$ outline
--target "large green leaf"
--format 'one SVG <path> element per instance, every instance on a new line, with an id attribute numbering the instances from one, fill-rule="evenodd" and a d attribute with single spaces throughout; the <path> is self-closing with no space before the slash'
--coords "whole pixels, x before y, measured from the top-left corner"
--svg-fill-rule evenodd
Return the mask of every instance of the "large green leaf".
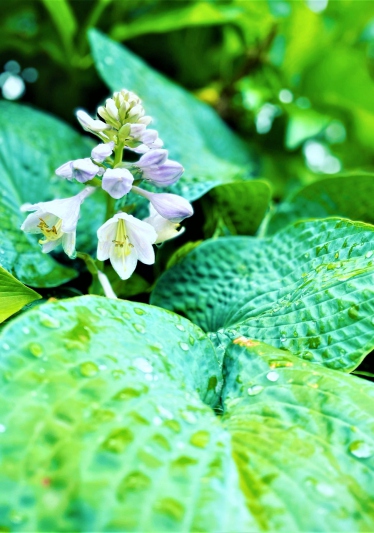
<path id="1" fill-rule="evenodd" d="M 260 180 L 254 180 L 246 182 L 241 181 L 215 187 L 210 192 L 204 200 L 204 205 L 206 212 L 206 231 L 209 236 L 221 228 L 222 233 L 226 230 L 232 234 L 249 235 L 255 234 L 261 223 L 268 208 L 271 197 L 271 190 L 269 185 L 266 181 Z"/>
<path id="2" fill-rule="evenodd" d="M 23 282 L 36 287 L 49 287 L 61 284 L 75 277 L 75 271 L 60 265 L 48 255 L 42 254 L 36 236 L 24 234 L 19 229 L 26 215 L 20 212 L 20 206 L 24 203 L 50 200 L 56 197 L 65 197 L 75 195 L 83 187 L 65 182 L 54 176 L 54 170 L 63 163 L 72 159 L 89 156 L 91 144 L 77 134 L 69 127 L 55 118 L 22 105 L 1 101 L 0 106 L 1 119 L 0 130 L 0 175 L 2 183 L 0 194 L 0 258 L 2 266 Z M 96 192 L 82 207 L 82 219 L 78 226 L 78 245 L 84 249 L 91 249 L 94 233 L 103 218 L 100 192 Z"/>
<path id="3" fill-rule="evenodd" d="M 0 322 L 2 322 L 28 304 L 42 297 L 39 294 L 24 285 L 15 278 L 0 266 Z"/>
<path id="4" fill-rule="evenodd" d="M 321 220 L 300 222 L 286 228 L 270 238 L 230 237 L 207 241 L 195 249 L 180 262 L 161 276 L 152 295 L 152 303 L 174 310 L 200 325 L 205 331 L 222 332 L 230 336 L 240 333 L 289 350 L 293 353 L 320 364 L 347 371 L 353 370 L 374 346 L 374 244 L 374 226 L 337 218 Z"/>
<path id="5" fill-rule="evenodd" d="M 48 304 L 24 314 L 3 330 L 0 341 L 1 351 L 0 423 L 1 463 L 0 527 L 29 531 L 215 531 L 219 529 L 245 531 L 250 529 L 242 496 L 239 490 L 235 465 L 230 455 L 229 437 L 204 401 L 212 406 L 217 402 L 221 379 L 221 372 L 211 343 L 202 331 L 188 321 L 167 311 L 140 304 L 95 297 L 82 297 L 53 304 Z"/>
<path id="6" fill-rule="evenodd" d="M 372 410 L 374 387 L 353 377 L 311 365 L 286 353 L 245 338 L 236 338 L 228 348 L 224 362 L 224 416 L 221 423 L 208 406 L 215 406 L 221 389 L 221 372 L 213 347 L 206 335 L 189 321 L 167 311 L 140 304 L 95 297 L 82 297 L 41 306 L 20 316 L 3 329 L 0 338 L 2 356 L 0 364 L 0 527 L 4 530 L 31 531 L 262 531 L 341 531 L 368 530 L 374 525 L 370 511 L 372 458 L 374 454 Z M 310 496 L 301 508 L 292 504 L 303 495 Z"/>
<path id="7" fill-rule="evenodd" d="M 372 416 L 374 405 L 374 386 L 357 378 L 304 362 L 288 353 L 243 337 L 229 347 L 225 361 L 225 386 L 223 392 L 225 412 L 223 423 L 232 435 L 233 456 L 238 466 L 242 487 L 249 508 L 258 523 L 258 531 L 318 531 L 335 532 L 372 531 L 374 527 L 374 421 Z"/>
<path id="8" fill-rule="evenodd" d="M 89 34 L 92 51 L 97 69 L 109 88 L 114 91 L 126 88 L 135 92 L 143 99 L 146 112 L 155 119 L 154 124 L 170 153 L 171 158 L 181 162 L 185 168 L 185 173 L 172 190 L 191 200 L 195 200 L 217 185 L 230 182 L 236 179 L 247 179 L 254 171 L 254 163 L 247 146 L 232 132 L 227 127 L 213 110 L 190 94 L 149 67 L 140 59 L 127 49 L 95 30 L 91 30 Z"/>
<path id="9" fill-rule="evenodd" d="M 267 233 L 271 234 L 288 224 L 302 218 L 323 218 L 333 215 L 337 215 L 374 224 L 374 217 L 372 205 L 372 199 L 374 195 L 374 174 L 352 173 L 352 174 L 332 177 L 321 179 L 298 190 L 278 206 L 267 227 Z"/>

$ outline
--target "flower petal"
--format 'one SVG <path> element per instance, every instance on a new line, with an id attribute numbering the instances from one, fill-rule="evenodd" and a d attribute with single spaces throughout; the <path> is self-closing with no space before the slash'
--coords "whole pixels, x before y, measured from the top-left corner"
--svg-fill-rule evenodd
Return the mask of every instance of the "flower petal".
<path id="1" fill-rule="evenodd" d="M 98 242 L 97 255 L 97 260 L 103 261 L 109 258 L 110 250 L 112 243 L 115 238 L 116 234 L 116 230 L 118 219 L 116 215 L 114 217 L 106 221 L 97 231 Z"/>
<path id="2" fill-rule="evenodd" d="M 153 264 L 155 261 L 155 256 L 152 244 L 157 240 L 157 234 L 155 230 L 151 225 L 132 216 L 122 213 L 117 216 L 124 219 L 129 240 L 129 241 L 136 249 L 139 260 L 145 264 Z"/>
<path id="3" fill-rule="evenodd" d="M 107 143 L 102 143 L 96 146 L 91 152 L 91 156 L 94 161 L 102 163 L 106 158 L 110 156 L 113 151 L 115 143 L 112 141 Z"/>
<path id="4" fill-rule="evenodd" d="M 73 169 L 72 167 L 73 161 L 70 161 L 62 165 L 55 170 L 56 175 L 60 177 L 65 178 L 69 180 L 72 179 L 73 175 Z"/>
<path id="5" fill-rule="evenodd" d="M 193 212 L 192 205 L 184 198 L 175 194 L 165 193 L 152 193 L 136 186 L 131 189 L 136 193 L 146 198 L 150 201 L 157 212 L 163 217 L 173 222 L 180 222 L 184 219 L 192 216 Z"/>
<path id="6" fill-rule="evenodd" d="M 78 182 L 83 183 L 92 179 L 97 175 L 99 171 L 99 167 L 92 162 L 90 158 L 86 158 L 82 159 L 78 159 L 72 162 L 73 176 Z"/>
<path id="7" fill-rule="evenodd" d="M 64 233 L 62 237 L 62 246 L 65 252 L 70 258 L 74 258 L 76 255 L 75 251 L 76 239 L 76 233 L 75 231 L 67 233 Z"/>
<path id="8" fill-rule="evenodd" d="M 123 248 L 116 246 L 113 242 L 110 251 L 110 260 L 113 267 L 119 276 L 123 280 L 127 279 L 131 276 L 135 269 L 137 264 L 138 257 L 137 252 L 135 247 L 131 249 L 130 253 L 127 255 L 124 254 Z"/>
<path id="9" fill-rule="evenodd" d="M 129 170 L 121 168 L 117 168 L 115 169 L 109 169 L 105 171 L 102 182 L 102 188 L 111 196 L 116 199 L 122 198 L 126 194 L 130 191 L 134 178 Z"/>
<path id="10" fill-rule="evenodd" d="M 90 117 L 86 112 L 82 110 L 78 110 L 76 114 L 78 120 L 85 131 L 94 132 L 98 133 L 104 130 L 112 128 L 111 126 L 100 120 L 95 120 Z"/>

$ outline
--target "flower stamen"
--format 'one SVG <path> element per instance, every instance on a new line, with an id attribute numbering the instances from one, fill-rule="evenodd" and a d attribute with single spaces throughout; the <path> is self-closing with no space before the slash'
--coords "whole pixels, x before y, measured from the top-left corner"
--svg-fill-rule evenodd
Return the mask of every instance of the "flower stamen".
<path id="1" fill-rule="evenodd" d="M 40 222 L 37 226 L 38 227 L 39 227 L 41 231 L 46 238 L 46 240 L 39 240 L 39 244 L 44 244 L 50 241 L 54 241 L 59 239 L 62 235 L 63 233 L 61 230 L 62 223 L 62 219 L 59 219 L 57 223 L 55 224 L 50 228 L 46 222 L 41 218 L 39 218 Z"/>

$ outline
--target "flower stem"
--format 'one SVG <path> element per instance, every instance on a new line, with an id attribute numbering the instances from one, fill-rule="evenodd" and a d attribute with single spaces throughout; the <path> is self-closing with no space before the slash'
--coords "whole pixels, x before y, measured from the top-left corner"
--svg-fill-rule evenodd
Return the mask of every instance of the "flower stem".
<path id="1" fill-rule="evenodd" d="M 100 284 L 106 297 L 116 299 L 117 297 L 113 290 L 109 281 L 106 275 L 100 270 L 98 268 L 95 261 L 89 254 L 81 252 L 77 252 L 76 257 L 84 261 L 88 270 L 91 274 L 95 280 L 97 280 Z"/>

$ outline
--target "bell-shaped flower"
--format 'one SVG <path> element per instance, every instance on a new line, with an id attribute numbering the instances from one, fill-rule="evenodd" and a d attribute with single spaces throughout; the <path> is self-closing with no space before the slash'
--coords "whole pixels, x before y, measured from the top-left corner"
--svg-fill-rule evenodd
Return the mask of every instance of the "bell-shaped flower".
<path id="1" fill-rule="evenodd" d="M 96 146 L 91 152 L 91 158 L 95 161 L 99 163 L 101 163 L 108 157 L 112 154 L 114 147 L 115 143 L 113 141 L 106 143 L 102 143 Z"/>
<path id="2" fill-rule="evenodd" d="M 84 183 L 94 178 L 98 174 L 100 174 L 101 168 L 95 165 L 90 158 L 84 158 L 70 161 L 66 163 L 61 166 L 55 171 L 58 176 L 68 179 L 69 181 L 74 178 L 80 183 Z"/>
<path id="3" fill-rule="evenodd" d="M 75 257 L 76 229 L 79 217 L 80 207 L 86 197 L 95 192 L 95 187 L 87 187 L 82 191 L 73 197 L 62 199 L 58 199 L 47 202 L 41 202 L 34 204 L 25 204 L 21 207 L 21 211 L 35 211 L 28 215 L 21 227 L 24 232 L 37 234 L 41 233 L 45 238 L 38 241 L 42 246 L 42 251 L 46 253 L 50 252 L 60 244 L 62 244 L 64 250 L 69 257 Z"/>
<path id="4" fill-rule="evenodd" d="M 135 147 L 129 149 L 138 154 L 143 154 L 151 150 L 162 148 L 163 144 L 164 144 L 162 140 L 158 137 L 158 132 L 155 130 L 149 129 L 151 130 L 146 130 L 140 135 L 135 139 L 142 143 Z"/>
<path id="5" fill-rule="evenodd" d="M 99 133 L 103 131 L 111 128 L 111 126 L 102 121 L 97 119 L 93 119 L 83 110 L 78 110 L 76 114 L 78 120 L 84 130 L 90 132 L 95 133 Z"/>
<path id="6" fill-rule="evenodd" d="M 121 279 L 128 279 L 134 271 L 138 260 L 146 264 L 153 264 L 155 260 L 155 256 L 153 246 L 157 238 L 157 234 L 155 230 L 151 225 L 125 213 L 119 213 L 107 221 L 98 229 L 97 234 L 99 240 L 97 254 L 98 260 L 103 261 L 109 258 L 113 267 Z"/>
<path id="7" fill-rule="evenodd" d="M 113 169 L 107 169 L 103 176 L 102 184 L 102 188 L 111 196 L 116 199 L 122 198 L 125 195 L 130 191 L 134 179 L 133 176 L 129 170 L 122 168 L 117 168 Z"/>
<path id="8" fill-rule="evenodd" d="M 140 169 L 143 178 L 151 182 L 158 187 L 163 187 L 171 185 L 178 181 L 184 170 L 180 164 L 167 158 L 168 154 L 167 150 L 159 149 L 151 150 L 142 155 L 140 159 L 134 166 Z"/>
<path id="9" fill-rule="evenodd" d="M 193 215 L 193 209 L 191 204 L 184 198 L 175 194 L 165 193 L 152 193 L 138 187 L 132 187 L 132 191 L 148 199 L 159 214 L 163 217 L 175 223 L 181 222 L 184 219 Z"/>
<path id="10" fill-rule="evenodd" d="M 158 244 L 176 237 L 182 234 L 186 229 L 183 227 L 179 229 L 180 225 L 178 223 L 174 223 L 160 216 L 150 203 L 150 216 L 144 219 L 143 221 L 151 225 L 155 229 L 157 234 L 157 238 L 154 244 Z"/>

